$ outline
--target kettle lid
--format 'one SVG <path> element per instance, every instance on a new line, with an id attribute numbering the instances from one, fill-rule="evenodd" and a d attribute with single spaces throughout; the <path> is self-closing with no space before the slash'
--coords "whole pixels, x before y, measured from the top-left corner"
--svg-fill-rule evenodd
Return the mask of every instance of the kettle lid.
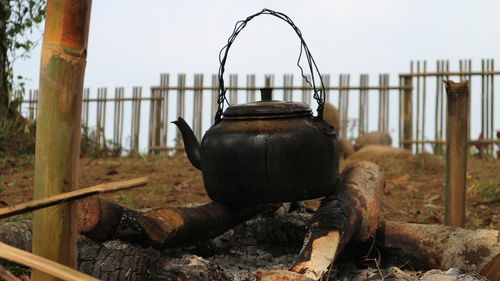
<path id="1" fill-rule="evenodd" d="M 261 88 L 261 101 L 253 102 L 244 104 L 240 104 L 228 107 L 223 114 L 223 118 L 228 118 L 249 117 L 253 118 L 266 117 L 284 117 L 307 116 L 312 115 L 312 111 L 308 104 L 300 102 L 284 101 L 272 100 L 272 88 Z"/>

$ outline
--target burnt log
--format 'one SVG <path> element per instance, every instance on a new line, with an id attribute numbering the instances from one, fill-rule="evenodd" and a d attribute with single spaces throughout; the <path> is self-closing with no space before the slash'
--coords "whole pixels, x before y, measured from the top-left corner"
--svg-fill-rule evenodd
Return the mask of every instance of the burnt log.
<path id="1" fill-rule="evenodd" d="M 157 208 L 141 212 L 129 209 L 98 198 L 88 198 L 79 204 L 79 228 L 82 234 L 91 239 L 100 242 L 115 239 L 157 248 L 176 247 L 190 245 L 216 237 L 237 225 L 267 210 L 275 209 L 276 205 L 269 204 L 261 205 L 229 206 L 214 202 L 191 208 L 181 207 L 169 207 Z"/>
<path id="2" fill-rule="evenodd" d="M 372 237 L 377 229 L 385 180 L 382 170 L 376 164 L 366 161 L 358 161 L 350 164 L 342 171 L 339 184 L 332 195 L 323 199 L 320 206 L 307 224 L 307 232 L 302 249 L 290 270 L 299 273 L 312 280 L 320 280 L 328 270 L 335 258 L 350 241 L 361 242 L 366 241 Z M 282 275 L 274 271 L 260 272 L 259 280 L 286 280 L 290 277 L 288 272 L 282 270 Z"/>
<path id="3" fill-rule="evenodd" d="M 213 202 L 196 207 L 192 208 L 183 207 L 173 208 L 166 207 L 153 209 L 140 214 L 137 218 L 138 223 L 147 235 L 152 246 L 158 248 L 172 247 L 192 245 L 198 242 L 207 240 L 218 236 L 230 229 L 243 222 L 248 220 L 262 212 L 275 208 L 276 205 L 269 204 L 259 205 L 253 205 L 231 206 Z"/>
<path id="4" fill-rule="evenodd" d="M 293 263 L 299 251 L 306 232 L 305 226 L 312 215 L 298 212 L 288 213 L 284 207 L 273 213 L 265 213 L 236 227 L 220 236 L 195 247 L 168 249 L 159 250 L 116 240 L 99 243 L 94 242 L 81 236 L 79 243 L 79 270 L 98 278 L 109 281 L 126 280 L 176 280 L 178 275 L 180 280 L 210 280 L 209 275 L 215 280 L 252 280 L 257 270 L 283 270 Z M 382 272 L 386 273 L 385 268 L 407 264 L 402 268 L 425 271 L 434 268 L 446 271 L 451 267 L 465 270 L 470 267 L 462 268 L 452 262 L 446 264 L 444 261 L 457 258 L 444 253 L 436 253 L 441 263 L 429 262 L 424 255 L 418 255 L 421 245 L 391 242 L 396 235 L 392 233 L 398 228 L 407 228 L 415 230 L 412 223 L 382 221 L 377 231 L 375 247 L 380 251 Z M 498 245 L 499 230 L 466 230 L 436 225 L 418 225 L 418 226 L 435 228 L 435 233 L 451 229 L 443 240 L 451 238 L 469 244 L 469 250 L 473 253 L 477 249 L 492 249 L 492 255 Z M 356 252 L 353 245 L 349 244 L 341 255 L 332 270 L 329 280 L 364 280 L 379 269 L 375 268 L 362 269 L 352 265 L 352 260 L 361 260 L 368 250 L 359 251 L 352 257 L 346 257 L 347 254 Z M 0 224 L 0 240 L 11 245 L 27 250 L 31 249 L 31 223 L 27 221 Z M 201 276 L 208 279 L 197 278 L 187 274 L 195 271 L 195 266 Z M 442 241 L 430 238 L 427 247 L 433 247 L 432 243 L 442 243 Z M 397 227 L 385 227 L 390 224 Z M 468 238 L 462 238 L 466 232 Z M 367 249 L 372 242 L 367 242 Z M 453 276 L 447 275 L 450 281 Z"/>
<path id="5" fill-rule="evenodd" d="M 463 228 L 447 226 L 395 222 L 391 221 L 386 221 L 381 223 L 376 235 L 376 242 L 383 255 L 385 264 L 392 264 L 403 261 L 416 268 L 421 269 L 448 269 L 452 267 L 467 271 L 483 272 L 489 263 L 493 267 L 495 257 L 500 256 L 500 231 L 496 230 L 477 229 L 473 230 Z"/>

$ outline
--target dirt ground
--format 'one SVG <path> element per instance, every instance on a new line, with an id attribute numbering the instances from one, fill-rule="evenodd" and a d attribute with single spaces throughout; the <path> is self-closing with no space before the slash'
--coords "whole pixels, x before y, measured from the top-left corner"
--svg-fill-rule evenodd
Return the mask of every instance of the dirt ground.
<path id="1" fill-rule="evenodd" d="M 125 191 L 103 195 L 108 200 L 133 208 L 139 209 L 162 206 L 186 206 L 210 201 L 204 189 L 200 172 L 191 165 L 185 156 L 146 156 L 96 159 L 90 158 L 81 158 L 80 185 L 85 187 L 105 182 L 116 181 L 146 176 L 151 180 L 147 186 Z M 396 154 L 383 157 L 374 157 L 370 160 L 381 166 L 386 174 L 387 182 L 384 200 L 383 219 L 423 223 L 443 223 L 444 215 L 444 161 L 437 157 L 429 154 L 408 155 L 404 154 Z M 467 214 L 466 228 L 500 229 L 500 160 L 492 159 L 487 160 L 470 157 L 468 163 Z M 0 160 L 0 207 L 20 203 L 32 199 L 32 192 L 34 169 L 34 156 L 25 156 L 20 158 L 5 157 Z M 30 214 L 8 218 L 7 220 L 17 220 L 29 218 Z M 318 204 L 318 200 L 307 201 L 308 206 L 315 208 Z"/>

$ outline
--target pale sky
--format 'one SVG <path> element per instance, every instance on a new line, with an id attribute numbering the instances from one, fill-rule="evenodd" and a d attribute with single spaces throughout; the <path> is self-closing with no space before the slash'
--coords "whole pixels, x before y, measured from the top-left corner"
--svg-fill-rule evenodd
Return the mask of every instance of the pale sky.
<path id="1" fill-rule="evenodd" d="M 224 0 L 219 1 L 111 0 L 93 0 L 85 84 L 90 87 L 106 86 L 111 87 L 137 85 L 147 87 L 158 84 L 160 72 L 181 73 L 216 73 L 218 69 L 218 53 L 232 31 L 235 22 L 266 7 L 283 12 L 292 18 L 301 30 L 322 72 L 331 74 L 335 76 L 339 73 L 392 73 L 395 79 L 397 73 L 407 71 L 411 60 L 426 59 L 433 68 L 437 59 L 450 59 L 454 65 L 461 58 L 471 58 L 475 66 L 479 67 L 481 58 L 500 58 L 500 1 L 421 0 L 417 1 L 397 0 L 348 0 L 334 1 L 262 0 L 246 1 Z M 227 73 L 276 73 L 280 79 L 283 73 L 299 74 L 295 63 L 299 45 L 295 34 L 287 24 L 269 16 L 262 16 L 253 20 L 241 34 L 231 50 L 227 68 Z M 33 51 L 31 60 L 16 63 L 15 71 L 32 79 L 33 88 L 37 86 L 40 55 L 40 47 Z"/>
<path id="2" fill-rule="evenodd" d="M 267 0 L 237 1 L 233 0 L 207 1 L 184 0 L 180 1 L 150 0 L 93 0 L 85 83 L 94 92 L 97 87 L 108 87 L 108 96 L 116 86 L 125 86 L 127 96 L 131 95 L 131 86 L 143 86 L 143 95 L 149 95 L 149 87 L 159 85 L 159 73 L 171 73 L 171 85 L 176 85 L 176 73 L 188 73 L 188 86 L 194 73 L 205 73 L 205 84 L 210 83 L 210 75 L 218 72 L 218 54 L 232 32 L 235 22 L 267 7 L 287 14 L 301 30 L 321 72 L 332 76 L 332 85 L 337 85 L 339 73 L 351 73 L 351 85 L 357 84 L 359 73 L 370 73 L 370 85 L 377 85 L 379 73 L 390 73 L 392 86 L 398 83 L 397 73 L 408 72 L 410 60 L 428 60 L 429 70 L 434 70 L 436 59 L 450 59 L 452 70 L 458 70 L 458 59 L 472 59 L 473 70 L 480 70 L 481 58 L 494 58 L 500 65 L 500 1 L 496 0 L 339 0 L 335 1 L 319 0 Z M 259 85 L 264 73 L 276 73 L 276 85 L 281 85 L 283 73 L 293 73 L 296 86 L 300 83 L 298 69 L 295 65 L 299 49 L 299 41 L 292 29 L 285 23 L 273 17 L 261 16 L 250 22 L 237 39 L 230 52 L 225 73 L 240 73 L 240 85 L 244 85 L 244 74 L 256 73 Z M 15 72 L 31 79 L 26 89 L 37 88 L 40 54 L 40 46 L 32 52 L 32 59 L 15 63 Z M 391 128 L 397 127 L 397 102 L 394 98 L 391 102 Z M 500 114 L 496 113 L 495 127 L 500 129 Z M 376 129 L 375 118 L 370 118 L 371 130 Z M 432 139 L 433 132 L 430 127 L 426 133 Z M 473 135 L 479 134 L 477 125 L 473 130 Z M 500 104 L 498 93 L 496 104 Z M 477 111 L 479 104 L 473 104 Z"/>

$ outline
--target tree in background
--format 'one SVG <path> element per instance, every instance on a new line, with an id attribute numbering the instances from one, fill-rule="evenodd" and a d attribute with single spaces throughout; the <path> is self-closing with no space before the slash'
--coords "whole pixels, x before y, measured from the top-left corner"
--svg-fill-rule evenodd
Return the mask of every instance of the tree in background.
<path id="1" fill-rule="evenodd" d="M 11 105 L 13 101 L 12 96 L 14 84 L 14 78 L 12 66 L 13 61 L 17 58 L 24 58 L 29 57 L 30 52 L 37 42 L 31 40 L 27 35 L 42 22 L 45 16 L 46 0 L 0 0 L 0 119 L 9 119 L 19 117 L 19 113 L 16 111 L 16 107 Z M 17 77 L 21 81 L 19 85 L 23 90 L 22 75 Z"/>

